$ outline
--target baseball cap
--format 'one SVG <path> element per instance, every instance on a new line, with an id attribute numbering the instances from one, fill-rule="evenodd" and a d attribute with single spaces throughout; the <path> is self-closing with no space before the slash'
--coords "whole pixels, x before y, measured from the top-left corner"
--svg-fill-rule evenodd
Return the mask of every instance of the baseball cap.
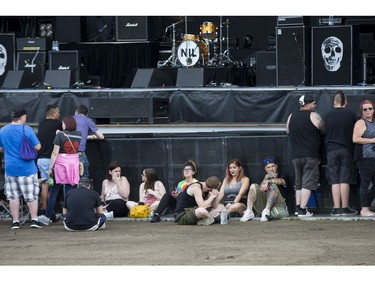
<path id="1" fill-rule="evenodd" d="M 263 165 L 265 166 L 271 163 L 276 164 L 275 160 L 273 156 L 272 156 L 265 158 L 263 161 Z"/>
<path id="2" fill-rule="evenodd" d="M 91 185 L 91 180 L 89 178 L 85 177 L 81 177 L 79 182 L 79 186 L 82 186 L 87 188 L 88 187 Z"/>
<path id="3" fill-rule="evenodd" d="M 301 106 L 303 106 L 313 102 L 315 102 L 315 100 L 314 96 L 313 96 L 309 94 L 305 94 L 307 95 L 302 95 L 299 100 L 300 107 Z"/>
<path id="4" fill-rule="evenodd" d="M 19 118 L 27 113 L 27 111 L 23 108 L 21 109 L 17 109 L 12 111 L 11 114 L 11 118 Z"/>

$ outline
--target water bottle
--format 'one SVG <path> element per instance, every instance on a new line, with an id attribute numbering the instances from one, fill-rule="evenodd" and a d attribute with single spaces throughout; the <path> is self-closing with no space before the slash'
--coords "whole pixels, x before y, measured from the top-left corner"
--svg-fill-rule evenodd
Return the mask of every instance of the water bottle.
<path id="1" fill-rule="evenodd" d="M 220 223 L 223 224 L 228 224 L 227 210 L 225 209 L 223 209 L 220 214 Z"/>
<path id="2" fill-rule="evenodd" d="M 48 180 L 48 185 L 51 186 L 49 187 L 54 186 L 54 179 L 51 175 Z"/>
<path id="3" fill-rule="evenodd" d="M 53 41 L 52 44 L 52 50 L 55 51 L 59 51 L 59 45 L 58 41 Z"/>

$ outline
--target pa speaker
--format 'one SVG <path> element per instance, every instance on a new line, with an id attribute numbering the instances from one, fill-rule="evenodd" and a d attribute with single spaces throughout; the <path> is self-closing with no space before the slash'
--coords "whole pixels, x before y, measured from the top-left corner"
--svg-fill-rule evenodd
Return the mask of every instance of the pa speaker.
<path id="1" fill-rule="evenodd" d="M 45 75 L 45 79 L 44 82 L 54 88 L 70 88 L 71 84 L 71 70 L 47 70 Z"/>
<path id="2" fill-rule="evenodd" d="M 132 83 L 130 88 L 141 88 L 156 87 L 160 87 L 175 86 L 176 82 L 177 70 L 172 68 L 170 69 L 138 69 L 135 75 Z"/>
<path id="3" fill-rule="evenodd" d="M 274 51 L 258 51 L 256 54 L 256 60 L 257 64 L 256 71 L 256 85 L 259 86 L 275 86 L 276 84 L 276 52 Z"/>
<path id="4" fill-rule="evenodd" d="M 302 86 L 310 84 L 310 49 L 311 51 L 310 42 L 310 28 L 302 26 L 285 26 L 281 27 L 276 27 L 276 46 L 277 86 Z"/>
<path id="5" fill-rule="evenodd" d="M 81 66 L 80 59 L 79 51 L 75 50 L 69 50 L 65 51 L 50 51 L 48 52 L 49 56 L 49 70 L 71 70 L 72 78 L 71 83 L 73 84 L 76 82 L 81 80 L 80 75 Z"/>
<path id="6" fill-rule="evenodd" d="M 201 87 L 205 86 L 205 76 L 204 78 L 205 73 L 204 68 L 179 68 L 177 74 L 176 86 L 179 87 Z"/>
<path id="7" fill-rule="evenodd" d="M 348 26 L 335 26 L 313 27 L 312 32 L 312 38 L 313 42 L 312 59 L 313 64 L 312 71 L 312 85 L 351 85 L 360 82 L 360 74 L 359 37 L 359 31 L 356 27 L 347 25 Z"/>
<path id="8" fill-rule="evenodd" d="M 23 70 L 18 70 L 14 71 L 12 70 L 7 72 L 5 79 L 2 86 L 4 88 L 16 89 L 21 88 L 31 88 L 33 83 L 35 82 L 34 77 Z"/>
<path id="9" fill-rule="evenodd" d="M 149 22 L 147 16 L 116 16 L 116 41 L 145 41 L 149 40 Z"/>

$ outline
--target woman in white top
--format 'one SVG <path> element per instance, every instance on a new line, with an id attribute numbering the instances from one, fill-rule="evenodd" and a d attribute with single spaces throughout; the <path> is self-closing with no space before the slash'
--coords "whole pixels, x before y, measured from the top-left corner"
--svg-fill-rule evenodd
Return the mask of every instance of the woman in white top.
<path id="1" fill-rule="evenodd" d="M 144 204 L 149 206 L 151 212 L 155 211 L 159 204 L 161 199 L 166 192 L 164 184 L 159 180 L 158 181 L 158 176 L 156 170 L 152 168 L 144 169 L 141 176 L 143 181 L 140 185 L 139 190 L 139 203 Z M 129 210 L 138 203 L 129 200 L 128 204 Z"/>
<path id="2" fill-rule="evenodd" d="M 130 193 L 130 185 L 126 177 L 121 175 L 121 164 L 117 161 L 113 161 L 108 165 L 107 172 L 107 179 L 103 180 L 102 185 L 101 199 L 104 201 L 106 211 L 111 212 L 112 210 L 115 217 L 123 217 L 128 215 L 128 211 L 127 204 Z"/>

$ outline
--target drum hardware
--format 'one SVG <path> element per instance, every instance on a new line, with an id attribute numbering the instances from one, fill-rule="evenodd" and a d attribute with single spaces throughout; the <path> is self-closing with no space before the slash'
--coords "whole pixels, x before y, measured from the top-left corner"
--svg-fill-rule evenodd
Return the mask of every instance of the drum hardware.
<path id="1" fill-rule="evenodd" d="M 219 41 L 220 45 L 219 61 L 218 65 L 221 66 L 226 66 L 231 65 L 240 66 L 239 62 L 231 58 L 229 47 L 229 25 L 231 24 L 227 18 L 225 23 L 224 21 L 223 23 L 222 16 L 220 16 L 220 37 Z M 222 31 L 223 25 L 226 25 L 226 38 L 222 36 Z M 222 51 L 222 41 L 226 39 L 226 49 L 223 53 Z"/>
<path id="2" fill-rule="evenodd" d="M 165 66 L 176 67 L 181 66 L 176 53 L 176 25 L 177 25 L 184 21 L 183 19 L 179 21 L 174 23 L 166 27 L 165 32 L 167 32 L 172 26 L 172 53 L 171 55 L 166 61 L 162 62 L 158 62 L 158 67 L 167 67 Z"/>

